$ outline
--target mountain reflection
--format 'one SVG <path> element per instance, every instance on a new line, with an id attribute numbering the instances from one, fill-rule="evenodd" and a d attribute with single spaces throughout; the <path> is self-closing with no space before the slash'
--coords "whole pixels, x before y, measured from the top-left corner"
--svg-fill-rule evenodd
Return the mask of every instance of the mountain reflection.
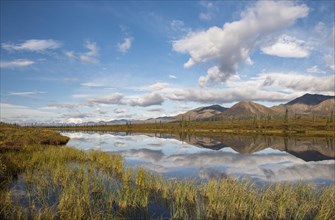
<path id="1" fill-rule="evenodd" d="M 250 154 L 258 152 L 268 148 L 275 149 L 282 151 L 285 151 L 293 155 L 306 161 L 315 161 L 335 159 L 335 139 L 331 137 L 316 138 L 300 137 L 294 137 L 290 138 L 286 137 L 260 136 L 211 136 L 213 137 L 191 135 L 181 138 L 181 136 L 172 135 L 171 137 L 184 141 L 192 145 L 215 150 L 219 150 L 223 148 L 229 147 L 241 154 Z"/>
<path id="2" fill-rule="evenodd" d="M 94 149 L 99 149 L 105 151 L 120 153 L 125 159 L 127 166 L 136 166 L 141 165 L 154 172 L 160 173 L 168 177 L 176 178 L 183 177 L 196 177 L 202 179 L 231 177 L 232 178 L 245 178 L 252 179 L 259 183 L 288 181 L 293 182 L 300 180 L 314 183 L 318 185 L 333 183 L 335 179 L 334 139 L 330 138 L 287 138 L 259 136 L 255 137 L 245 136 L 223 136 L 219 137 L 197 136 L 191 135 L 186 138 L 181 138 L 177 135 L 161 135 L 149 134 L 121 135 L 117 133 L 99 133 L 91 132 L 87 133 L 81 132 L 67 132 L 62 134 L 69 136 L 71 139 L 68 145 L 75 146 L 85 150 Z"/>

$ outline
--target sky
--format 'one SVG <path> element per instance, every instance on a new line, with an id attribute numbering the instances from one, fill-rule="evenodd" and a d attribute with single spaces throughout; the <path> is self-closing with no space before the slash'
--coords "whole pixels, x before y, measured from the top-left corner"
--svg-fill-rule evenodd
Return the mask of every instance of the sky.
<path id="1" fill-rule="evenodd" d="M 284 103 L 306 93 L 334 95 L 335 86 L 334 47 L 335 30 L 334 19 L 334 1 L 272 1 L 267 1 L 1 1 L 1 57 L 0 61 L 1 79 L 1 98 L 0 105 L 1 121 L 16 123 L 54 122 L 75 123 L 94 121 L 107 121 L 119 119 L 144 119 L 178 114 L 197 107 L 218 104 L 227 108 L 242 100 L 252 101 L 268 106 Z"/>

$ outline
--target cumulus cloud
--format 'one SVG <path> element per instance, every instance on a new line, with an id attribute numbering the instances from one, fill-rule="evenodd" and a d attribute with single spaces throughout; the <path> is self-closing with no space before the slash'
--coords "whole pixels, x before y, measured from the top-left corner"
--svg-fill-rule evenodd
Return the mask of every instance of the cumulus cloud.
<path id="1" fill-rule="evenodd" d="M 230 88 L 224 90 L 220 89 L 196 88 L 187 88 L 173 89 L 165 95 L 168 99 L 175 101 L 189 101 L 201 103 L 206 103 L 210 104 L 215 103 L 227 103 L 239 101 L 243 100 L 258 101 L 286 101 L 296 97 L 294 94 L 288 94 L 280 92 L 273 91 L 269 91 L 261 90 L 257 88 L 247 87 L 238 87 L 238 89 Z"/>
<path id="2" fill-rule="evenodd" d="M 126 37 L 122 43 L 118 43 L 117 46 L 119 52 L 125 53 L 130 49 L 132 45 L 133 39 L 132 37 Z"/>
<path id="3" fill-rule="evenodd" d="M 164 98 L 160 94 L 156 93 L 152 93 L 148 94 L 145 94 L 139 97 L 134 98 L 130 98 L 126 103 L 132 106 L 138 106 L 145 107 L 155 105 L 160 105 L 164 102 Z"/>
<path id="4" fill-rule="evenodd" d="M 174 79 L 178 78 L 174 75 L 170 74 L 169 77 L 169 78 Z"/>
<path id="5" fill-rule="evenodd" d="M 80 56 L 80 60 L 84 62 L 95 64 L 99 62 L 100 61 L 96 58 L 99 56 L 99 47 L 98 49 L 96 42 L 86 41 L 84 45 L 84 47 L 88 49 L 88 52 L 85 53 Z"/>
<path id="6" fill-rule="evenodd" d="M 334 93 L 335 83 L 335 75 L 333 75 L 322 77 L 318 77 L 309 75 L 299 74 L 272 73 L 267 73 L 260 76 L 265 78 L 263 86 L 272 86 L 270 87 L 276 86 L 283 87 L 297 91 L 307 91 L 319 93 L 317 92 L 323 92 Z"/>
<path id="7" fill-rule="evenodd" d="M 209 83 L 215 84 L 219 82 L 224 82 L 230 77 L 237 74 L 237 69 L 239 64 L 248 60 L 250 53 L 253 49 L 256 42 L 265 36 L 293 24 L 298 19 L 307 16 L 309 9 L 305 4 L 299 5 L 293 2 L 281 1 L 258 1 L 255 5 L 242 12 L 240 20 L 229 23 L 225 23 L 223 27 L 212 27 L 205 31 L 195 32 L 191 32 L 185 37 L 179 40 L 173 42 L 173 49 L 178 52 L 190 54 L 190 58 L 183 66 L 187 68 L 200 63 L 205 63 L 210 61 L 216 63 L 208 71 L 208 75 L 200 78 L 200 85 L 203 86 Z"/>
<path id="8" fill-rule="evenodd" d="M 35 63 L 34 61 L 26 59 L 16 59 L 18 60 L 8 61 L 1 61 L 0 64 L 0 68 L 20 68 L 24 67 L 29 66 Z"/>
<path id="9" fill-rule="evenodd" d="M 266 54 L 269 55 L 288 58 L 303 58 L 308 57 L 310 52 L 309 51 L 308 47 L 305 41 L 286 35 L 283 35 L 279 37 L 279 39 L 274 44 L 264 47 L 261 48 L 261 51 Z"/>
<path id="10" fill-rule="evenodd" d="M 60 47 L 61 47 L 62 43 L 58 41 L 51 39 L 30 39 L 32 40 L 28 40 L 20 44 L 15 44 L 10 42 L 8 43 L 2 43 L 2 48 L 9 51 L 21 51 L 23 50 L 37 52 L 42 52 L 49 49 L 56 49 Z"/>
<path id="11" fill-rule="evenodd" d="M 313 66 L 307 69 L 307 72 L 310 73 L 324 73 L 322 74 L 326 73 L 326 72 L 322 70 L 316 65 Z"/>
<path id="12" fill-rule="evenodd" d="M 119 93 L 115 93 L 107 96 L 93 98 L 88 100 L 87 103 L 88 105 L 101 104 L 111 105 L 114 104 L 122 104 L 122 100 L 124 96 L 123 94 Z"/>

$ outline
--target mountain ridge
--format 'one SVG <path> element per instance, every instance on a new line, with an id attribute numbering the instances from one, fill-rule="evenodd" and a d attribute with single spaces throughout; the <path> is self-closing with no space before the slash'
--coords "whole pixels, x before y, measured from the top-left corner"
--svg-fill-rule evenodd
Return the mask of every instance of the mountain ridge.
<path id="1" fill-rule="evenodd" d="M 286 105 L 300 104 L 313 105 L 317 105 L 326 100 L 331 99 L 335 99 L 335 96 L 330 96 L 318 94 L 311 94 L 307 93 L 302 96 L 298 97 L 295 99 L 285 104 Z"/>

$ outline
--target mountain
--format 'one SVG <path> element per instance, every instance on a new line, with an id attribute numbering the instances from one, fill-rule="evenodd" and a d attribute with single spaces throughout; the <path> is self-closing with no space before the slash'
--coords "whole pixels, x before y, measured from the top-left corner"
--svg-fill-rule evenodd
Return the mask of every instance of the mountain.
<path id="1" fill-rule="evenodd" d="M 223 112 L 228 109 L 219 105 L 210 105 L 212 106 L 203 107 L 196 109 L 195 110 L 199 112 L 202 112 L 206 110 L 213 110 L 221 112 Z"/>
<path id="2" fill-rule="evenodd" d="M 232 117 L 243 118 L 257 116 L 277 115 L 278 113 L 270 108 L 267 107 L 253 102 L 247 101 L 241 101 L 222 113 L 221 116 L 226 117 Z"/>
<path id="3" fill-rule="evenodd" d="M 333 111 L 335 111 L 335 99 L 328 99 L 311 108 L 311 112 L 315 114 L 323 114 L 321 115 L 329 114 Z"/>
<path id="4" fill-rule="evenodd" d="M 173 121 L 174 119 L 174 117 L 168 116 L 161 116 L 163 117 L 154 118 L 150 118 L 143 121 L 141 120 L 136 121 L 135 123 L 147 122 L 151 123 L 160 122 L 166 122 Z"/>
<path id="5" fill-rule="evenodd" d="M 219 105 L 212 105 L 210 106 L 202 107 L 191 110 L 187 112 L 173 117 L 175 120 L 179 120 L 183 119 L 188 120 L 188 119 L 193 120 L 205 120 L 212 117 L 216 117 L 220 115 L 223 112 L 227 110 L 227 108 L 225 108 Z"/>
<path id="6" fill-rule="evenodd" d="M 303 115 L 313 115 L 311 114 L 320 115 L 324 115 L 322 116 L 328 115 L 333 111 L 335 111 L 335 99 L 330 98 L 323 101 L 318 104 L 314 105 L 310 105 L 298 103 L 292 104 L 291 105 L 283 104 L 276 106 L 271 107 L 271 109 L 277 112 L 278 114 L 283 115 L 285 114 L 287 108 L 289 116 L 290 115 L 296 114 Z"/>
<path id="7" fill-rule="evenodd" d="M 317 105 L 326 100 L 331 99 L 335 99 L 335 96 L 329 96 L 317 94 L 308 94 L 308 93 L 291 101 L 285 104 L 286 105 L 302 104 L 309 105 Z"/>

